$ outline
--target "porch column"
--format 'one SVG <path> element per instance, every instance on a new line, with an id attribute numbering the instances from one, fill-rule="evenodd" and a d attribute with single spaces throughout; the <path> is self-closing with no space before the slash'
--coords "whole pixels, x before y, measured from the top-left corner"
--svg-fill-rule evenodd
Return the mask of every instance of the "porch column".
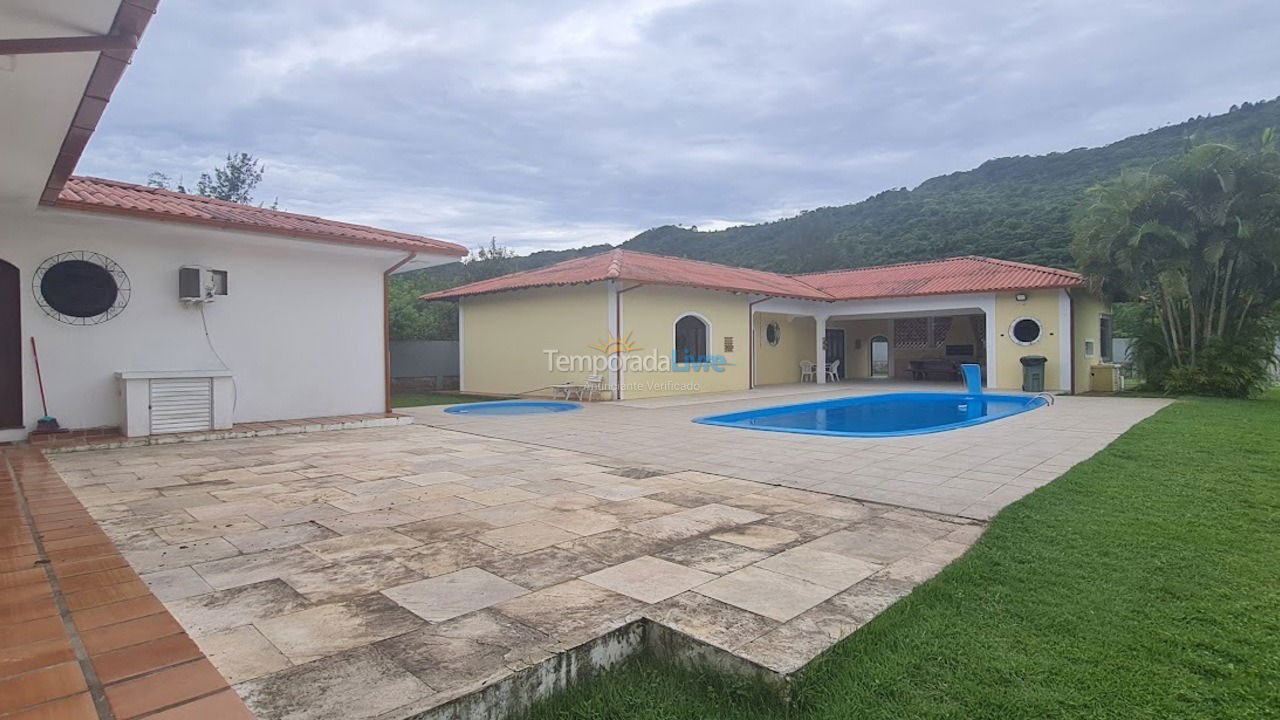
<path id="1" fill-rule="evenodd" d="M 985 320 L 986 385 L 987 389 L 994 389 L 999 387 L 997 377 L 997 360 L 998 356 L 996 318 L 993 301 L 991 310 L 984 310 Z"/>
<path id="2" fill-rule="evenodd" d="M 825 384 L 826 380 L 825 345 L 825 336 L 827 319 L 827 315 L 815 315 L 815 329 L 816 343 L 815 356 L 816 370 L 815 375 L 817 384 Z"/>

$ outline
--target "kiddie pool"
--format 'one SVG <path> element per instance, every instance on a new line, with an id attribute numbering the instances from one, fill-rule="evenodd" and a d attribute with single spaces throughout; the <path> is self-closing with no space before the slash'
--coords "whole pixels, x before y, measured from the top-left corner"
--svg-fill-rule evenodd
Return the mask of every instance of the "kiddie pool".
<path id="1" fill-rule="evenodd" d="M 893 437 L 940 432 L 984 423 L 1041 407 L 1049 402 L 1042 396 L 1030 396 L 952 393 L 893 393 L 769 407 L 746 411 L 695 418 L 695 423 L 781 432 L 852 437 Z"/>
<path id="2" fill-rule="evenodd" d="M 576 403 L 553 401 L 496 401 L 472 403 L 459 405 L 446 408 L 444 412 L 450 414 L 489 416 L 507 416 L 558 413 L 579 410 L 582 406 Z"/>

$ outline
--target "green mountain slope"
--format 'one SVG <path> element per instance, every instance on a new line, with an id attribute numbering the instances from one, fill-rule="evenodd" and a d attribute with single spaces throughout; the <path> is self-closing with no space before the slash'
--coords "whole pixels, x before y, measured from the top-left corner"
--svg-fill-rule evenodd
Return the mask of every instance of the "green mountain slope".
<path id="1" fill-rule="evenodd" d="M 1089 186 L 1117 176 L 1123 168 L 1142 168 L 1179 153 L 1192 144 L 1218 141 L 1244 148 L 1257 143 L 1265 127 L 1280 126 L 1280 99 L 1243 104 L 1224 114 L 1194 118 L 1097 148 L 1083 148 L 1045 155 L 993 159 L 974 169 L 932 178 L 913 189 L 888 190 L 855 204 L 815 209 L 790 218 L 707 233 L 669 225 L 648 230 L 621 244 L 628 249 L 784 272 L 806 272 L 971 254 L 1070 268 L 1070 222 Z M 571 250 L 538 252 L 531 255 L 469 264 L 455 263 L 397 277 L 393 286 L 393 338 L 451 337 L 456 324 L 451 310 L 414 302 L 417 295 L 504 273 L 536 268 L 609 249 L 602 245 Z"/>

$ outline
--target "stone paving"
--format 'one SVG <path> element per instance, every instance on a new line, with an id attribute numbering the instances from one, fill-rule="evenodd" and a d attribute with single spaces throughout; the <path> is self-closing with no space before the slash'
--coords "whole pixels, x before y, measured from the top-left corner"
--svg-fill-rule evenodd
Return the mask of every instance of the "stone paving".
<path id="1" fill-rule="evenodd" d="M 959 384 L 856 381 L 822 386 L 816 384 L 771 386 L 752 391 L 592 404 L 577 412 L 518 419 L 445 414 L 440 407 L 405 409 L 420 423 L 483 435 L 593 453 L 620 460 L 639 462 L 655 461 L 685 469 L 724 474 L 743 479 L 970 518 L 989 519 L 1007 505 L 1056 478 L 1077 463 L 1092 456 L 1133 425 L 1170 403 L 1164 399 L 1061 396 L 1053 405 L 985 424 L 934 434 L 872 439 L 807 435 L 692 424 L 695 417 L 784 404 L 889 392 L 960 391 Z"/>
<path id="2" fill-rule="evenodd" d="M 764 395 L 592 405 L 571 414 L 478 419 L 444 415 L 437 407 L 410 411 L 424 424 L 53 455 L 55 467 L 148 585 L 255 713 L 265 720 L 317 718 L 404 718 L 462 697 L 645 618 L 775 672 L 792 673 L 961 555 L 986 528 L 983 519 L 1089 456 L 1165 403 L 1149 400 L 1060 398 L 1056 405 L 983 426 L 936 435 L 870 440 L 780 434 L 691 424 L 691 417 L 778 402 Z M 844 386 L 786 399 L 793 402 L 867 390 Z"/>
<path id="3" fill-rule="evenodd" d="M 401 717 L 455 698 L 640 618 L 648 618 L 781 673 L 794 671 L 965 551 L 984 529 L 984 524 L 657 464 L 620 463 L 598 456 L 415 425 L 400 427 L 53 455 L 61 475 L 155 593 L 252 709 L 263 719 Z"/>

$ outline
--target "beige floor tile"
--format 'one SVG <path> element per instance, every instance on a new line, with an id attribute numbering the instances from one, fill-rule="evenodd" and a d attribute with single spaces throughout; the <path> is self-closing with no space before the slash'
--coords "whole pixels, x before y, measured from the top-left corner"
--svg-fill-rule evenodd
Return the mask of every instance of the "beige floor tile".
<path id="1" fill-rule="evenodd" d="M 604 564 L 585 556 L 557 547 L 552 547 L 519 555 L 509 555 L 495 560 L 481 561 L 480 566 L 484 569 L 530 590 L 537 590 L 571 580 L 605 568 Z"/>
<path id="2" fill-rule="evenodd" d="M 337 533 L 312 522 L 264 529 L 240 534 L 225 535 L 225 539 L 242 552 L 247 554 L 293 546 L 310 542 L 336 537 Z"/>
<path id="3" fill-rule="evenodd" d="M 341 561 L 368 555 L 397 553 L 421 545 L 420 541 L 386 528 L 352 535 L 342 535 L 323 540 L 307 543 L 302 547 L 318 556 L 330 561 Z"/>
<path id="4" fill-rule="evenodd" d="M 512 554 L 520 554 L 548 547 L 581 537 L 577 534 L 539 521 L 533 521 L 487 531 L 475 536 L 476 540 Z"/>
<path id="5" fill-rule="evenodd" d="M 769 553 L 752 549 L 744 546 L 707 538 L 699 538 L 686 541 L 656 553 L 657 557 L 705 572 L 720 574 L 727 574 L 769 557 Z"/>
<path id="6" fill-rule="evenodd" d="M 486 506 L 492 506 L 503 505 L 515 502 L 532 501 L 542 496 L 516 487 L 501 487 L 460 495 L 463 499 Z"/>
<path id="7" fill-rule="evenodd" d="M 794 531 L 765 524 L 755 524 L 740 527 L 711 535 L 713 539 L 759 550 L 770 551 L 776 551 L 800 540 L 800 535 Z"/>
<path id="8" fill-rule="evenodd" d="M 650 556 L 644 556 L 583 576 L 582 580 L 651 604 L 662 601 L 715 579 L 715 575 Z"/>
<path id="9" fill-rule="evenodd" d="M 235 688 L 251 710 L 262 720 L 371 720 L 411 703 L 423 701 L 435 694 L 431 688 L 398 665 L 384 653 L 372 647 L 365 646 L 239 684 Z"/>
<path id="10" fill-rule="evenodd" d="M 640 601 L 580 580 L 572 580 L 515 598 L 495 606 L 495 610 L 556 639 L 563 646 L 576 644 L 595 637 L 621 626 L 638 616 L 638 611 L 645 605 Z"/>
<path id="11" fill-rule="evenodd" d="M 696 591 L 701 594 L 762 616 L 781 622 L 785 622 L 834 595 L 838 591 L 790 576 L 752 566 L 734 572 L 699 587 Z"/>
<path id="12" fill-rule="evenodd" d="M 145 574 L 140 576 L 157 598 L 166 602 L 211 592 L 215 589 L 206 582 L 189 566 Z"/>
<path id="13" fill-rule="evenodd" d="M 234 684 L 260 677 L 284 669 L 291 664 L 252 624 L 236 628 L 203 636 L 196 640 L 199 647 L 229 683 Z"/>
<path id="14" fill-rule="evenodd" d="M 864 579 L 881 569 L 883 565 L 833 553 L 824 552 L 805 546 L 800 546 L 785 551 L 756 563 L 758 567 L 799 578 L 835 590 L 843 590 Z"/>
<path id="15" fill-rule="evenodd" d="M 468 568 L 456 572 L 384 590 L 383 595 L 424 619 L 433 622 L 439 622 L 500 603 L 526 594 L 528 590 L 493 574 L 477 568 Z"/>
<path id="16" fill-rule="evenodd" d="M 322 604 L 311 608 L 258 621 L 256 625 L 263 635 L 293 663 L 302 664 L 414 630 L 423 624 L 422 619 L 379 594 L 363 596 L 343 603 Z"/>
<path id="17" fill-rule="evenodd" d="M 469 567 L 480 566 L 510 557 L 509 553 L 471 538 L 457 538 L 450 540 L 430 543 L 396 556 L 402 564 L 428 577 L 432 577 L 450 573 Z"/>
<path id="18" fill-rule="evenodd" d="M 581 535 L 590 535 L 609 530 L 617 529 L 621 524 L 616 516 L 587 509 L 550 512 L 540 518 L 540 522 Z"/>

